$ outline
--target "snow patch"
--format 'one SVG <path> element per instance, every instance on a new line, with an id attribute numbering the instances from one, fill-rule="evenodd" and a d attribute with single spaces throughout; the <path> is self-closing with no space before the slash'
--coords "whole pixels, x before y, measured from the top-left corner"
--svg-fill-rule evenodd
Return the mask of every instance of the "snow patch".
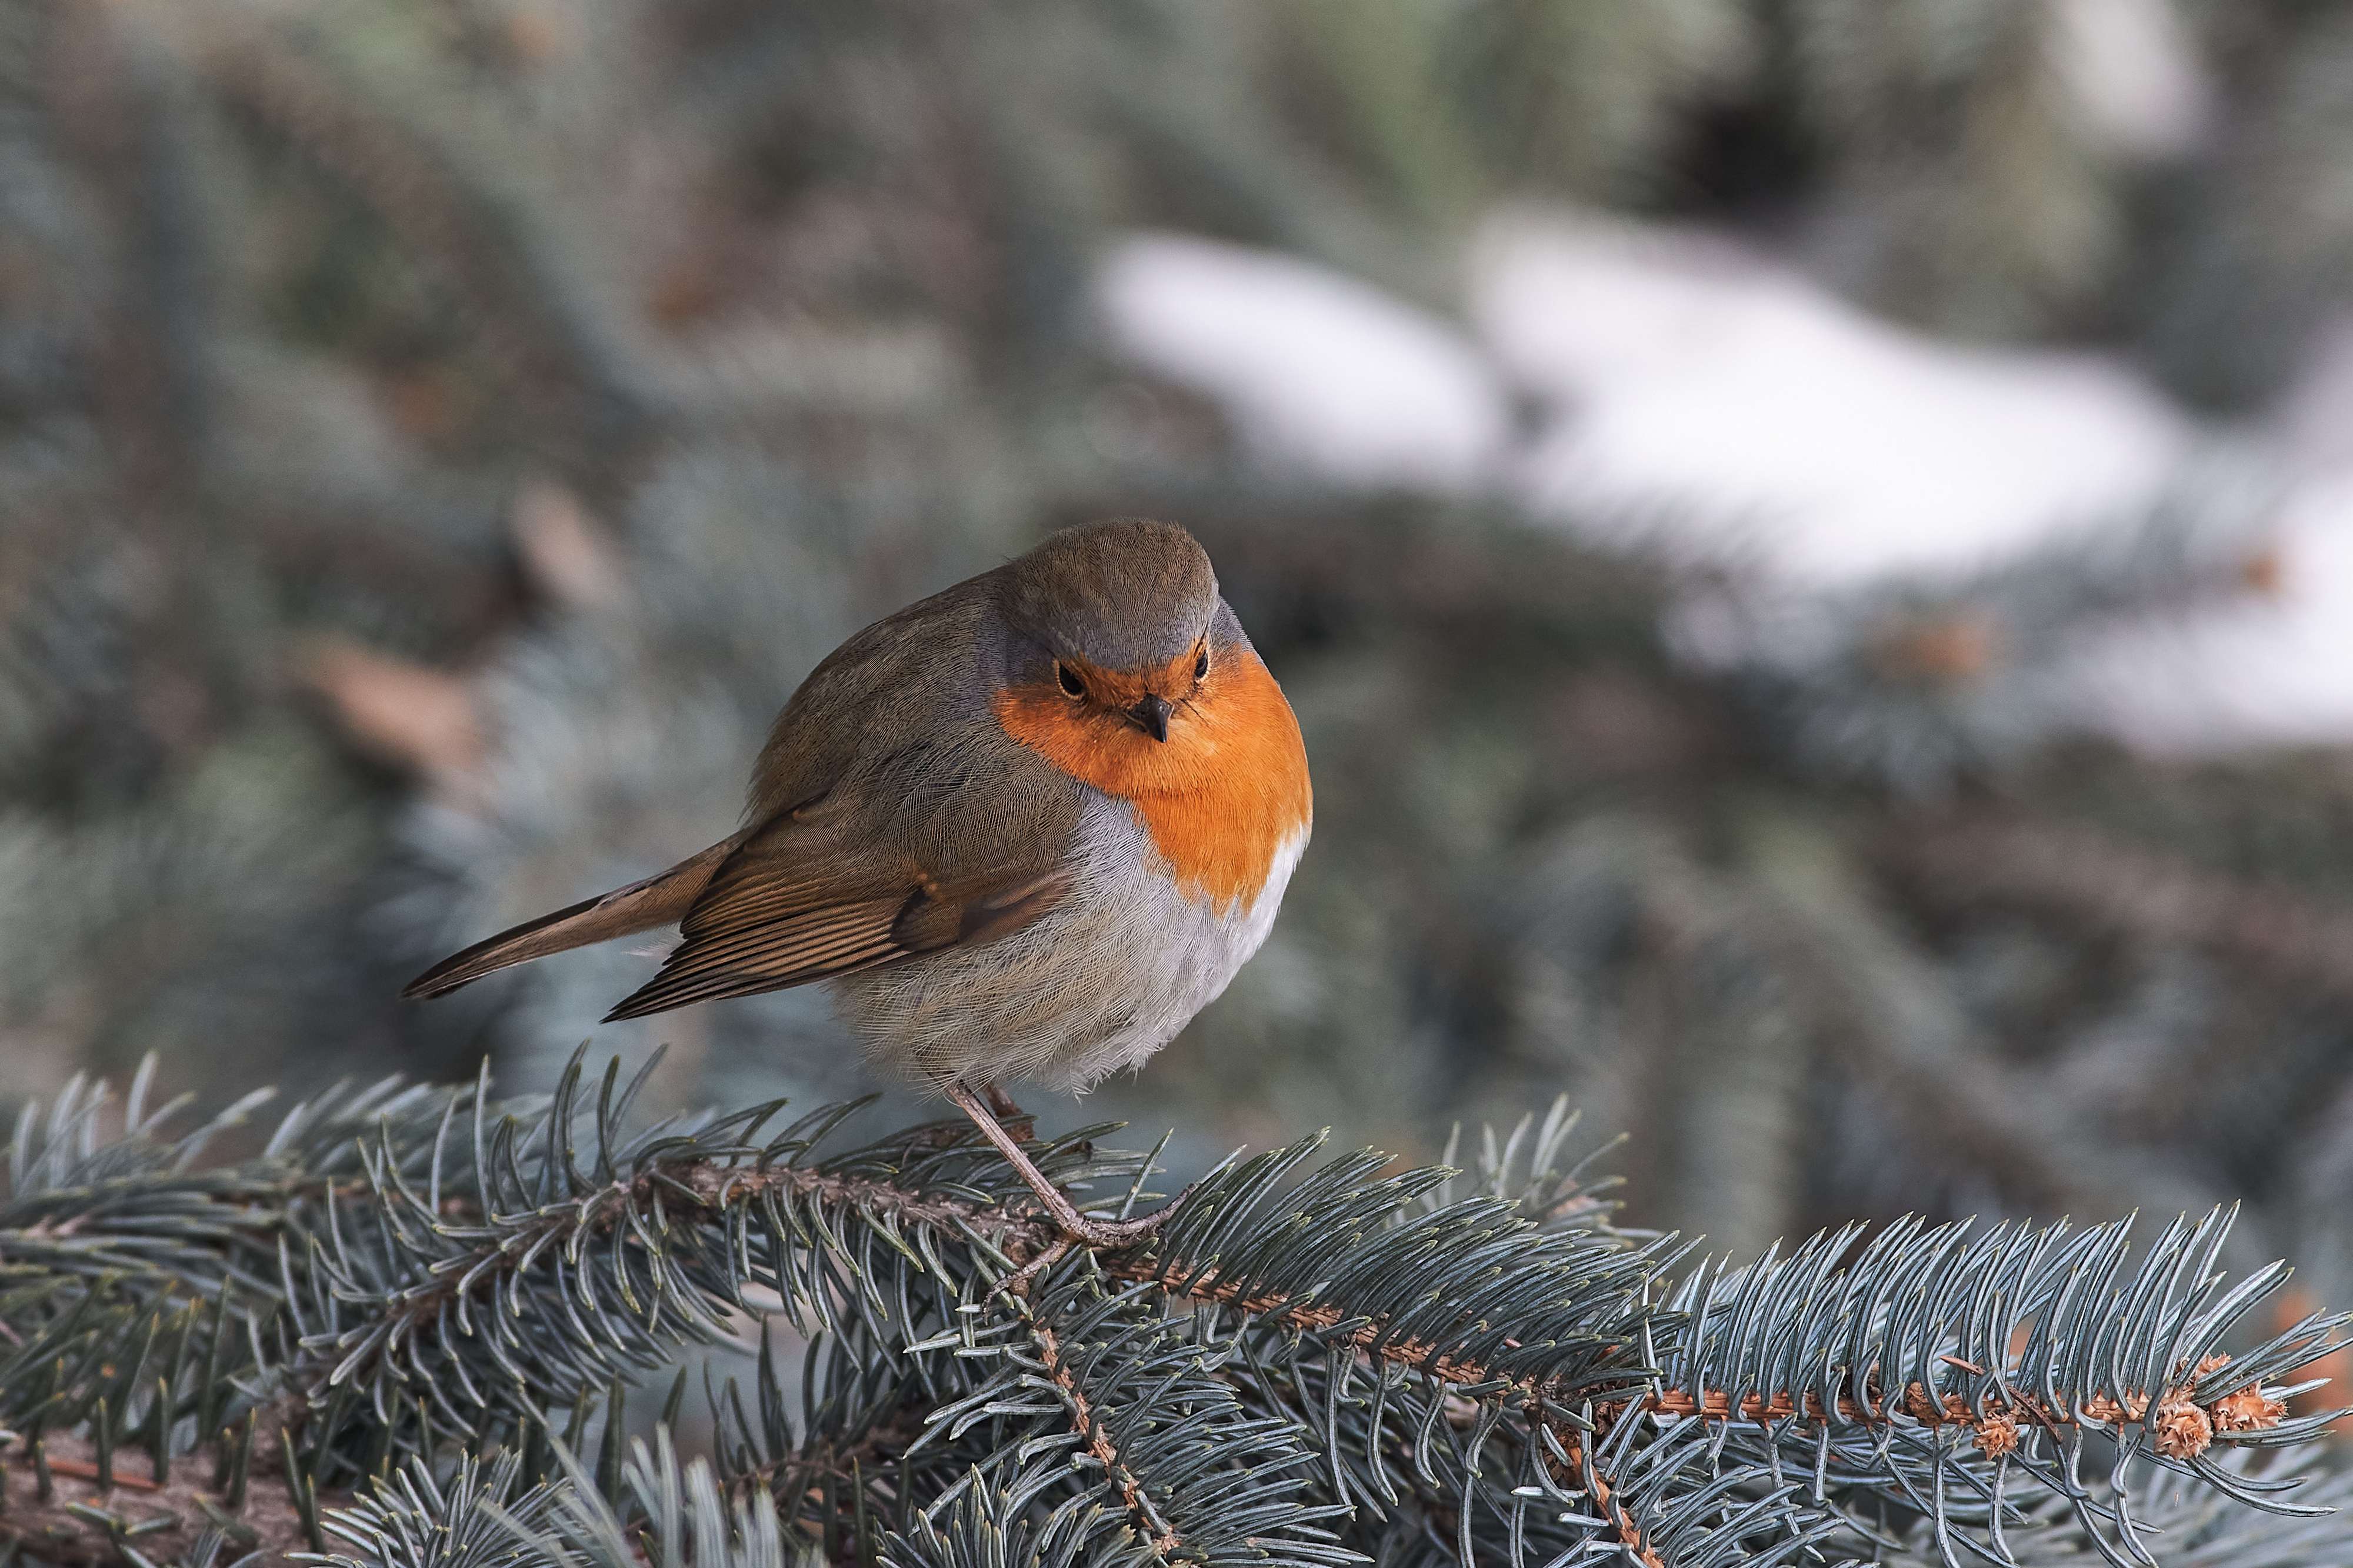
<path id="1" fill-rule="evenodd" d="M 1699 237 L 1598 224 L 1507 216 L 1489 225 L 1473 252 L 1472 313 L 1487 342 L 1519 381 L 1560 408 L 1556 425 L 1518 463 L 1518 489 L 1533 505 L 1611 527 L 1611 519 L 1694 554 L 1746 552 L 1788 584 L 1840 586 L 1894 573 L 1950 572 L 1989 564 L 2066 529 L 2126 518 L 2154 503 L 2190 445 L 2189 424 L 2137 377 L 2092 356 L 1968 349 L 1922 337 L 1867 315 L 1801 278 Z"/>
<path id="2" fill-rule="evenodd" d="M 1096 285 L 1097 306 L 1113 344 L 1136 363 L 1218 402 L 1246 445 L 1263 461 L 1346 488 L 1458 493 L 1483 484 L 1493 474 L 1509 423 L 1504 395 L 1491 367 L 1463 333 L 1359 280 L 1293 258 L 1183 236 L 1147 233 L 1118 244 L 1103 261 Z"/>

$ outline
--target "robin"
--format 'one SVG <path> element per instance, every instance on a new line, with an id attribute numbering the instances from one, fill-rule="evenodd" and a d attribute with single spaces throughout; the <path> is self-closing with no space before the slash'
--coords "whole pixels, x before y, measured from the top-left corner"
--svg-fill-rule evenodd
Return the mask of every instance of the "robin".
<path id="1" fill-rule="evenodd" d="M 822 980 L 878 1060 L 944 1093 L 1020 1173 L 1069 1237 L 1104 1247 L 1139 1241 L 1180 1205 L 1117 1223 L 1083 1215 L 1038 1169 L 1000 1120 L 1020 1115 L 1000 1086 L 1017 1078 L 1079 1092 L 1116 1069 L 1139 1067 L 1223 989 L 1265 939 L 1312 826 L 1311 789 L 1302 736 L 1287 700 L 1223 598 L 1207 553 L 1185 530 L 1165 523 L 1122 520 L 1061 531 L 1028 553 L 873 623 L 826 658 L 787 701 L 757 760 L 740 830 L 656 876 L 522 924 L 446 959 L 406 987 L 407 997 L 437 996 L 496 971 L 548 954 L 676 922 L 682 938 L 652 979 L 610 1011 L 607 1022 Z"/>

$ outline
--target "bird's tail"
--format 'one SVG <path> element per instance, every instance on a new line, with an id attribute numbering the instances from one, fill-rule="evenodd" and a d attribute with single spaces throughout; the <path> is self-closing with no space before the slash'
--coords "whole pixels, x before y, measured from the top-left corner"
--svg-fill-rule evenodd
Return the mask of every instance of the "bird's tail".
<path id="1" fill-rule="evenodd" d="M 654 876 L 518 925 L 448 957 L 409 983 L 401 994 L 409 999 L 438 996 L 501 969 L 564 951 L 677 922 L 681 919 L 737 842 L 730 837 Z"/>

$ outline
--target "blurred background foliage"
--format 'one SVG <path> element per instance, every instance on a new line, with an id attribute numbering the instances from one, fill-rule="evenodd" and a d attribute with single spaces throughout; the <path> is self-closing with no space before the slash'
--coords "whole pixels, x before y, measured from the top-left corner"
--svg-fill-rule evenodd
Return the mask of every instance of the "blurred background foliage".
<path id="1" fill-rule="evenodd" d="M 2281 665 L 2196 645 L 2221 706 L 2188 709 L 2150 636 L 2212 623 L 2242 640 L 2327 605 L 2353 405 L 2341 337 L 2353 303 L 2353 7 L 2317 0 L 1164 0 L 976 5 L 727 0 L 5 0 L 0 42 L 0 1089 L 13 1100 L 161 1048 L 171 1088 L 467 1073 L 487 1053 L 511 1088 L 543 1087 L 575 1044 L 675 1050 L 657 1092 L 677 1102 L 835 1095 L 866 1078 L 820 997 L 793 993 L 598 1029 L 648 960 L 618 948 L 569 955 L 420 1008 L 393 999 L 417 968 L 498 926 L 642 875 L 728 831 L 765 722 L 815 659 L 862 622 L 1088 516 L 1150 512 L 1192 527 L 1303 717 L 1318 784 L 1318 832 L 1269 948 L 1171 1050 L 1088 1110 L 1187 1129 L 1182 1164 L 1323 1124 L 1413 1157 L 1567 1089 L 1596 1137 L 1624 1131 L 1629 1214 L 1744 1250 L 1836 1220 L 1910 1210 L 2094 1215 L 2246 1199 L 2240 1246 L 2345 1268 L 2353 1170 L 2353 728 L 2326 657 L 2284 654 L 2311 700 L 2282 718 L 2229 717 Z M 2111 458 L 2148 436 L 2131 483 L 2025 491 L 1957 518 L 1954 497 L 2043 462 L 2064 480 Z M 1704 411 L 1628 400 L 1769 342 L 1790 345 Z M 1807 497 L 1751 479 L 1770 458 L 1805 479 L 1876 463 L 1844 534 Z M 1871 421 L 1900 410 L 1954 450 L 1917 461 Z"/>

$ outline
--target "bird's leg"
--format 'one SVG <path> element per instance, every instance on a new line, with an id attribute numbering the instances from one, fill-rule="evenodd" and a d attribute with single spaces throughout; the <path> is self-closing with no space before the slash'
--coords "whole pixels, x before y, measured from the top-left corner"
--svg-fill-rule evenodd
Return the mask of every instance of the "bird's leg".
<path id="1" fill-rule="evenodd" d="M 1134 1246 L 1156 1231 L 1182 1205 L 1190 1188 L 1156 1212 L 1129 1219 L 1112 1221 L 1091 1218 L 1080 1213 L 1069 1197 L 1045 1176 L 976 1093 L 960 1082 L 949 1081 L 942 1086 L 948 1098 L 961 1109 L 1032 1189 L 1058 1227 L 1069 1237 L 1091 1247 L 1109 1249 Z"/>

